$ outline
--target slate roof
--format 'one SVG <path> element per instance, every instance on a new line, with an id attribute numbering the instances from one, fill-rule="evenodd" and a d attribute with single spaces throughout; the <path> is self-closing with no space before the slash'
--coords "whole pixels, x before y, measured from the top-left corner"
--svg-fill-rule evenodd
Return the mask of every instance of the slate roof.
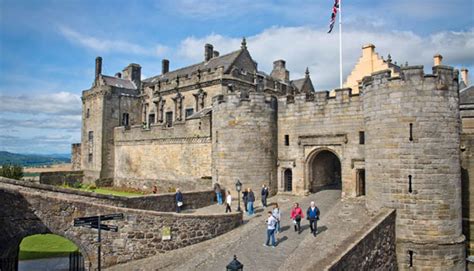
<path id="1" fill-rule="evenodd" d="M 205 108 L 193 114 L 187 118 L 185 119 L 198 119 L 204 117 L 206 115 L 211 113 L 212 111 L 212 107 L 208 107 L 206 108 Z"/>
<path id="2" fill-rule="evenodd" d="M 115 77 L 104 75 L 102 75 L 102 78 L 105 84 L 108 85 L 117 87 L 121 88 L 130 89 L 137 89 L 137 88 L 133 82 L 129 80 Z"/>
<path id="3" fill-rule="evenodd" d="M 291 81 L 292 84 L 297 90 L 301 91 L 304 85 L 306 78 L 303 78 L 299 79 Z"/>
<path id="4" fill-rule="evenodd" d="M 243 50 L 239 50 L 217 57 L 215 57 L 206 62 L 206 61 L 202 62 L 172 71 L 168 72 L 168 73 L 155 76 L 142 80 L 146 83 L 151 83 L 168 80 L 175 79 L 177 76 L 182 77 L 189 75 L 195 72 L 199 69 L 200 70 L 214 69 L 220 67 L 224 67 L 224 71 L 227 72 Z"/>
<path id="5" fill-rule="evenodd" d="M 474 104 L 474 85 L 472 85 L 470 86 L 465 88 L 460 91 L 460 104 Z"/>

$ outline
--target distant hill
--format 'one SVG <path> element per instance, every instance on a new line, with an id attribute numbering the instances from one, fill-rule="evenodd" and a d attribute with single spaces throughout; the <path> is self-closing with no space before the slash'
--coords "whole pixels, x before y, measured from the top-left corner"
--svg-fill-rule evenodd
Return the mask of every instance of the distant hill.
<path id="1" fill-rule="evenodd" d="M 30 154 L 22 154 L 12 153 L 5 151 L 0 151 L 0 165 L 5 164 L 12 164 L 24 166 L 37 166 L 57 164 L 64 163 L 70 163 L 70 154 L 52 154 L 48 155 Z"/>

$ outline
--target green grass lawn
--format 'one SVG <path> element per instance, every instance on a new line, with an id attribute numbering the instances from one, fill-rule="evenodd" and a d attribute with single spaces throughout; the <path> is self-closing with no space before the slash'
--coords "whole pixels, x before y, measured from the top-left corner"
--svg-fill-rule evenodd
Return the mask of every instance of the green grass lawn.
<path id="1" fill-rule="evenodd" d="M 117 188 L 113 189 L 103 188 L 97 188 L 93 189 L 86 187 L 77 188 L 73 187 L 65 186 L 61 186 L 64 188 L 72 189 L 89 192 L 94 192 L 100 194 L 110 195 L 121 196 L 131 197 L 136 196 L 142 196 L 145 194 L 144 193 L 129 191 L 122 191 Z"/>
<path id="2" fill-rule="evenodd" d="M 40 176 L 40 173 L 34 172 L 24 172 L 23 175 L 25 177 L 35 177 Z"/>
<path id="3" fill-rule="evenodd" d="M 51 234 L 38 234 L 29 236 L 23 239 L 20 245 L 19 260 L 26 260 L 52 257 L 67 256 L 71 252 L 77 251 L 78 247 L 73 243 L 67 239 L 57 235 Z"/>
<path id="4" fill-rule="evenodd" d="M 142 193 L 134 192 L 129 192 L 121 191 L 111 190 L 104 188 L 89 189 L 85 188 L 81 188 L 79 189 L 83 191 L 94 192 L 100 194 L 112 195 L 121 196 L 129 196 L 127 197 L 136 196 L 140 196 L 144 195 Z"/>

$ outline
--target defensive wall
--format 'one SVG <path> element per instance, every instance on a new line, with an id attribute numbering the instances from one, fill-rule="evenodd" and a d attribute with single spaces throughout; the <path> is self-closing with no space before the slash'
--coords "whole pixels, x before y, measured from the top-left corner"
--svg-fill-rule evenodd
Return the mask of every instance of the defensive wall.
<path id="1" fill-rule="evenodd" d="M 393 210 L 382 210 L 379 215 L 375 217 L 372 226 L 366 229 L 362 232 L 355 233 L 348 242 L 351 244 L 339 255 L 332 255 L 328 257 L 332 262 L 324 266 L 314 266 L 315 269 L 327 270 L 331 271 L 346 270 L 398 270 L 397 265 L 395 245 L 396 243 L 395 228 L 396 212 Z"/>
<path id="2" fill-rule="evenodd" d="M 303 93 L 293 96 L 280 97 L 278 101 L 278 188 L 281 193 L 289 189 L 285 184 L 284 172 L 289 169 L 292 171 L 292 192 L 299 194 L 314 192 L 320 187 L 326 185 L 318 180 L 318 172 L 325 169 L 313 165 L 314 159 L 319 152 L 326 150 L 335 154 L 341 162 L 341 176 L 343 196 L 356 196 L 356 170 L 364 167 L 364 145 L 360 145 L 360 133 L 365 131 L 362 108 L 362 98 L 357 94 L 352 94 L 351 89 L 337 89 L 334 96 L 330 96 L 328 91 L 307 94 Z"/>
<path id="3" fill-rule="evenodd" d="M 162 124 L 151 124 L 149 128 L 145 128 L 141 125 L 128 128 L 122 126 L 114 129 L 115 139 L 115 172 L 114 185 L 130 187 L 141 189 L 150 189 L 155 184 L 160 191 L 168 191 L 169 187 L 175 188 L 179 187 L 185 190 L 199 190 L 211 188 L 211 117 L 207 115 L 201 118 L 191 119 L 181 122 L 174 122 L 172 128 Z"/>
<path id="4" fill-rule="evenodd" d="M 96 230 L 73 226 L 73 218 L 113 213 L 123 213 L 125 219 L 109 221 L 105 224 L 115 225 L 119 228 L 118 232 L 102 232 L 102 262 L 104 267 L 150 256 L 159 253 L 204 241 L 231 230 L 241 224 L 242 218 L 242 213 L 207 215 L 161 212 L 120 207 L 106 204 L 114 200 L 80 195 L 81 193 L 73 194 L 33 188 L 33 185 L 27 186 L 15 185 L 13 181 L 2 178 L 0 182 L 0 205 L 4 207 L 0 211 L 2 234 L 0 238 L 0 258 L 16 258 L 20 242 L 24 237 L 35 234 L 53 233 L 64 237 L 72 241 L 78 246 L 86 261 L 86 265 L 92 270 L 96 267 L 97 259 Z M 171 227 L 171 240 L 162 240 L 162 227 Z"/>
<path id="5" fill-rule="evenodd" d="M 55 186 L 64 185 L 73 186 L 76 184 L 81 183 L 83 182 L 83 178 L 84 176 L 83 171 L 77 170 L 79 171 L 63 171 L 45 172 L 41 172 L 40 175 L 40 184 L 57 185 Z"/>

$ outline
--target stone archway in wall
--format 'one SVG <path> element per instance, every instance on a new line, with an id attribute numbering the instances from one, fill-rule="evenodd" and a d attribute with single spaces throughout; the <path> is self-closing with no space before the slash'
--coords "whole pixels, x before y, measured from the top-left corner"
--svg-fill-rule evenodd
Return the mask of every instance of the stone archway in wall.
<path id="1" fill-rule="evenodd" d="M 323 149 L 318 149 L 312 152 L 309 156 L 306 164 L 306 168 L 308 173 L 307 178 L 308 191 L 311 193 L 326 189 L 341 189 L 342 183 L 341 161 L 334 151 L 325 148 Z"/>

